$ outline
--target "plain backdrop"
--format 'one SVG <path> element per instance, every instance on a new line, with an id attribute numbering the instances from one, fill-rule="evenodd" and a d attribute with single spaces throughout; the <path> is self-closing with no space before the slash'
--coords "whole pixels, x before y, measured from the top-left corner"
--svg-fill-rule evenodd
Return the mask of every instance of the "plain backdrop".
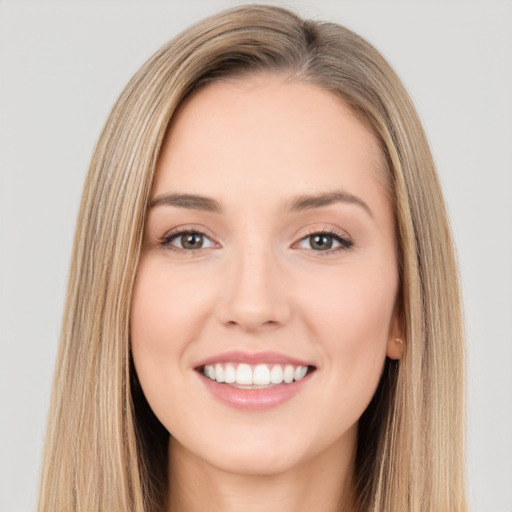
<path id="1" fill-rule="evenodd" d="M 21 512 L 35 509 L 43 439 L 75 221 L 83 181 L 94 145 L 112 104 L 132 74 L 158 48 L 186 26 L 214 12 L 239 2 L 215 0 L 193 1 L 7 0 L 0 2 L 0 321 L 0 512 Z M 468 471 L 471 506 L 475 512 L 512 512 L 512 49 L 512 2 L 495 0 L 475 1 L 312 0 L 283 3 L 310 17 L 333 20 L 348 26 L 368 39 L 387 57 L 404 81 L 414 99 L 431 142 L 448 203 L 460 259 L 468 335 Z"/>

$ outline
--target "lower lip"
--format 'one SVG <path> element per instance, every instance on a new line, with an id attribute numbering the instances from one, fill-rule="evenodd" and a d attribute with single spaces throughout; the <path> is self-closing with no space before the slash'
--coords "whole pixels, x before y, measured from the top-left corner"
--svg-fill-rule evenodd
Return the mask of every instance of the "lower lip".
<path id="1" fill-rule="evenodd" d="M 282 384 L 263 389 L 242 389 L 214 381 L 200 374 L 201 380 L 214 397 L 224 404 L 237 409 L 252 411 L 260 411 L 270 409 L 278 406 L 286 402 L 295 396 L 302 390 L 309 379 L 310 375 L 308 375 L 302 379 L 288 384 Z"/>

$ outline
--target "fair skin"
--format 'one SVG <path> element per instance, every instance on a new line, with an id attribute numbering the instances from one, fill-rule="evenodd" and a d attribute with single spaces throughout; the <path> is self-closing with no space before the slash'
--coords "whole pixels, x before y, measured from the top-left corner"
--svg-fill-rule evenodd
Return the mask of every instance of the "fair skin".
<path id="1" fill-rule="evenodd" d="M 260 76 L 209 84 L 183 103 L 166 137 L 158 165 L 146 227 L 144 245 L 134 292 L 131 323 L 133 356 L 139 380 L 152 410 L 172 435 L 169 449 L 170 483 L 169 511 L 223 510 L 227 512 L 292 511 L 353 511 L 351 495 L 358 420 L 375 392 L 386 356 L 397 359 L 401 354 L 401 345 L 393 340 L 401 335 L 395 308 L 398 283 L 393 212 L 382 181 L 384 159 L 372 134 L 341 100 L 315 86 L 277 76 Z M 222 371 L 246 363 L 250 369 L 294 366 L 309 371 L 296 382 L 264 385 L 217 382 L 203 373 L 218 364 Z"/>

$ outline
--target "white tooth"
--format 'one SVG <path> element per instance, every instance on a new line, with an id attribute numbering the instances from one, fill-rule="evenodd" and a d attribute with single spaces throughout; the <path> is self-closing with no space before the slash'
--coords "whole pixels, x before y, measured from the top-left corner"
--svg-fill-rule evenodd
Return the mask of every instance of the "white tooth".
<path id="1" fill-rule="evenodd" d="M 225 368 L 224 375 L 224 382 L 227 383 L 234 383 L 236 379 L 236 373 L 235 369 L 233 365 L 228 364 Z"/>
<path id="2" fill-rule="evenodd" d="M 270 371 L 266 364 L 260 364 L 255 367 L 253 373 L 253 383 L 256 385 L 266 385 L 270 384 Z"/>
<path id="3" fill-rule="evenodd" d="M 215 367 L 215 378 L 218 383 L 220 383 L 224 382 L 224 371 L 223 367 L 219 364 L 216 364 Z"/>
<path id="4" fill-rule="evenodd" d="M 294 374 L 294 379 L 297 381 L 302 379 L 306 375 L 308 368 L 307 366 L 300 366 L 296 368 Z"/>
<path id="5" fill-rule="evenodd" d="M 291 365 L 286 365 L 283 374 L 283 378 L 284 382 L 289 383 L 291 383 L 293 381 L 294 373 L 294 367 Z"/>
<path id="6" fill-rule="evenodd" d="M 208 377 L 213 380 L 215 380 L 215 369 L 213 365 L 207 365 L 206 368 Z"/>
<path id="7" fill-rule="evenodd" d="M 236 373 L 236 383 L 243 385 L 252 385 L 253 383 L 252 368 L 247 364 L 239 364 Z"/>
<path id="8" fill-rule="evenodd" d="M 281 384 L 283 381 L 283 373 L 282 369 L 280 365 L 274 365 L 270 373 L 270 382 L 274 384 Z"/>

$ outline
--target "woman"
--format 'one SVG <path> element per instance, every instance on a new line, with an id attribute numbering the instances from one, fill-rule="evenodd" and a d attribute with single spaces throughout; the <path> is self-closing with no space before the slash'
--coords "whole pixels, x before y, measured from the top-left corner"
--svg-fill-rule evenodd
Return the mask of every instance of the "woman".
<path id="1" fill-rule="evenodd" d="M 465 511 L 463 436 L 463 335 L 455 260 L 442 197 L 427 143 L 413 106 L 397 77 L 376 50 L 347 29 L 334 24 L 305 21 L 288 11 L 271 6 L 245 6 L 214 16 L 183 33 L 156 54 L 132 79 L 114 108 L 98 144 L 86 182 L 78 224 L 64 324 L 50 416 L 39 510 L 268 510 L 421 511 Z"/>

